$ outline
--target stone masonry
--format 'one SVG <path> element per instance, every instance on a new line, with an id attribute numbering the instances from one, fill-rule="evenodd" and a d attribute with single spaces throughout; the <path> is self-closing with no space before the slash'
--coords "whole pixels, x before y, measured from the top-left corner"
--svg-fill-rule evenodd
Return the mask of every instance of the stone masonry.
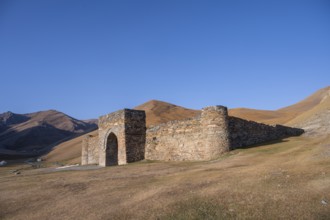
<path id="1" fill-rule="evenodd" d="M 82 164 L 98 164 L 99 160 L 99 151 L 98 136 L 86 135 L 83 140 L 82 143 L 82 153 L 83 151 L 82 158 Z"/>
<path id="2" fill-rule="evenodd" d="M 83 141 L 82 148 L 82 165 L 91 164 L 97 164 L 101 166 L 120 165 L 145 159 L 154 160 L 171 161 L 169 160 L 180 161 L 188 160 L 190 161 L 215 159 L 224 153 L 236 148 L 262 143 L 267 141 L 276 140 L 291 136 L 296 136 L 303 133 L 303 129 L 292 128 L 279 125 L 267 125 L 234 117 L 229 117 L 226 106 L 210 106 L 202 109 L 202 113 L 196 117 L 184 120 L 176 121 L 172 121 L 151 127 L 146 130 L 146 116 L 144 111 L 124 109 L 101 117 L 99 119 L 99 135 L 94 137 L 90 136 L 86 136 Z"/>
<path id="3" fill-rule="evenodd" d="M 99 119 L 99 124 L 98 137 L 88 137 L 83 140 L 82 159 L 82 164 L 97 164 L 101 166 L 120 165 L 141 160 L 143 160 L 145 152 L 146 133 L 145 120 L 146 116 L 144 111 L 124 109 L 101 117 Z M 97 140 L 93 140 L 93 138 L 97 138 Z"/>

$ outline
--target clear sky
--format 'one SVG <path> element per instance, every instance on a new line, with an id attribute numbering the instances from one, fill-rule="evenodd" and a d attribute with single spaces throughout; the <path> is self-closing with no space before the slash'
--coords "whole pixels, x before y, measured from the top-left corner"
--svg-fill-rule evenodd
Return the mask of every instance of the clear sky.
<path id="1" fill-rule="evenodd" d="M 199 109 L 205 106 L 220 104 L 230 108 L 243 107 L 262 109 L 277 109 L 295 103 L 321 88 L 330 85 L 330 0 L 276 0 L 272 1 L 236 0 L 148 0 L 46 0 L 0 0 L 0 112 L 9 111 L 24 113 L 50 109 L 58 110 L 80 119 L 96 118 L 100 115 L 124 108 L 131 108 L 152 99 L 161 100 L 190 108 Z"/>

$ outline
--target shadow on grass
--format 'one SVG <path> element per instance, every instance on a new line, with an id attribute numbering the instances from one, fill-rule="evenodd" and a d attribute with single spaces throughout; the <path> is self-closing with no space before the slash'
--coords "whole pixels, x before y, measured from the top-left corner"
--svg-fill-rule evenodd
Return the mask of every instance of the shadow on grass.
<path id="1" fill-rule="evenodd" d="M 233 145 L 232 150 L 239 149 L 247 149 L 252 148 L 263 147 L 272 145 L 282 143 L 289 142 L 289 140 L 285 139 L 281 139 L 277 140 L 274 140 L 260 143 L 256 144 L 254 144 L 246 146 L 234 146 Z"/>

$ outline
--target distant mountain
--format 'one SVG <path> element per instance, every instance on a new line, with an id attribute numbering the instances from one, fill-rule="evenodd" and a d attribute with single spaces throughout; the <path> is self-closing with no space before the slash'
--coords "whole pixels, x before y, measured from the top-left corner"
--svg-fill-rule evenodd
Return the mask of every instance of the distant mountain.
<path id="1" fill-rule="evenodd" d="M 17 124 L 22 123 L 30 119 L 28 117 L 24 115 L 16 114 L 9 111 L 1 114 L 0 115 L 0 133 L 1 133 L 6 130 L 11 126 Z"/>
<path id="2" fill-rule="evenodd" d="M 37 155 L 48 150 L 53 146 L 58 143 L 96 129 L 97 125 L 93 121 L 89 122 L 86 122 L 75 119 L 63 113 L 53 110 L 24 114 L 16 114 L 11 112 L 7 112 L 0 114 L 0 158 L 5 158 L 11 156 L 24 156 Z"/>

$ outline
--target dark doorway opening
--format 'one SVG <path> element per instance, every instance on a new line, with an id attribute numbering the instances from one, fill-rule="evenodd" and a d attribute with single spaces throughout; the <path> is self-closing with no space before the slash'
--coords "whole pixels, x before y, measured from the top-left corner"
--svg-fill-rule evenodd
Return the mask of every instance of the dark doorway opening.
<path id="1" fill-rule="evenodd" d="M 110 133 L 107 139 L 106 157 L 106 166 L 117 165 L 118 165 L 118 141 L 116 135 L 112 133 Z"/>

